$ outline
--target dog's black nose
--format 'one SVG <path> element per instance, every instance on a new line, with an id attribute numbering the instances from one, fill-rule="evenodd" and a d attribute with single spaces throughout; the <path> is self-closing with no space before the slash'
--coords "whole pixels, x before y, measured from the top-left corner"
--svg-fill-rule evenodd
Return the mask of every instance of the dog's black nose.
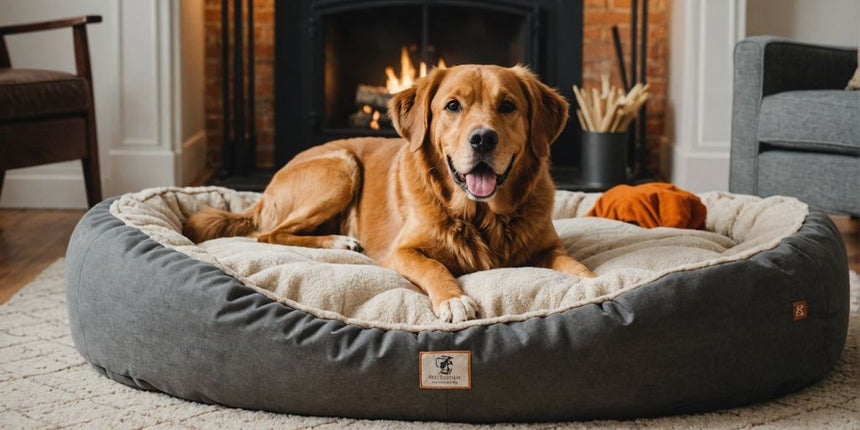
<path id="1" fill-rule="evenodd" d="M 494 149 L 498 142 L 498 136 L 497 132 L 491 129 L 482 127 L 476 129 L 471 132 L 468 139 L 471 146 L 477 153 L 485 153 Z"/>

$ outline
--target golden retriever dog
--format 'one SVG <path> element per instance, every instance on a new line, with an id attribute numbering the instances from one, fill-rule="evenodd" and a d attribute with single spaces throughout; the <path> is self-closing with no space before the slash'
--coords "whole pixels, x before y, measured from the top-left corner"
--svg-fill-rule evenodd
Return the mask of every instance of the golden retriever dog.
<path id="1" fill-rule="evenodd" d="M 568 255 L 551 222 L 554 187 L 549 171 L 550 144 L 559 136 L 568 118 L 567 101 L 523 66 L 508 68 L 485 65 L 464 65 L 445 69 L 437 69 L 393 97 L 389 109 L 394 126 L 403 139 L 361 138 L 333 141 L 302 152 L 276 173 L 257 203 L 242 215 L 208 208 L 191 216 L 183 231 L 196 242 L 224 236 L 252 235 L 259 241 L 273 244 L 363 251 L 381 265 L 393 269 L 427 293 L 439 320 L 456 323 L 477 317 L 478 306 L 458 285 L 457 276 L 494 268 L 532 266 L 548 268 L 579 277 L 595 277 L 591 271 Z"/>

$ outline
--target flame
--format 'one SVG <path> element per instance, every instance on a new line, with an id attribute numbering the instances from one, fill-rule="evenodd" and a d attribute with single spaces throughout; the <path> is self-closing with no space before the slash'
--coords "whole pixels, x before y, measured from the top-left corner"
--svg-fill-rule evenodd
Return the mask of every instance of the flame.
<path id="1" fill-rule="evenodd" d="M 380 128 L 378 121 L 380 117 L 380 113 L 377 109 L 373 111 L 372 119 L 369 125 L 370 128 L 375 130 L 379 130 Z"/>
<path id="2" fill-rule="evenodd" d="M 411 60 L 408 51 L 406 47 L 402 47 L 401 52 L 401 63 L 400 78 L 396 75 L 392 67 L 386 67 L 385 72 L 387 77 L 386 88 L 390 94 L 395 94 L 412 86 L 416 78 L 416 71 L 414 65 Z M 427 65 L 422 61 L 419 65 L 419 69 L 417 74 L 418 78 L 424 78 L 427 74 Z M 436 67 L 443 69 L 448 68 L 443 59 L 440 59 Z"/>

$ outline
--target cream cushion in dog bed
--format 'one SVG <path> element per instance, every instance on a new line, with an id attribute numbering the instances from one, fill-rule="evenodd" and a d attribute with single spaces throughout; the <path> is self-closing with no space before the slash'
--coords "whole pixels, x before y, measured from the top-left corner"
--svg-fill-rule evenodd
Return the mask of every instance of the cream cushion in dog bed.
<path id="1" fill-rule="evenodd" d="M 237 212 L 245 211 L 260 195 L 215 187 L 195 188 L 158 188 L 125 195 L 113 202 L 109 211 L 127 225 L 140 230 L 160 244 L 212 265 L 274 300 L 317 316 L 360 326 L 414 331 L 431 330 L 455 330 L 474 325 L 519 321 L 607 300 L 674 272 L 687 271 L 746 258 L 776 246 L 781 239 L 798 231 L 808 214 L 807 205 L 789 197 L 761 198 L 718 192 L 700 194 L 708 212 L 705 231 L 668 228 L 647 229 L 613 220 L 584 216 L 600 195 L 557 191 L 553 216 L 555 227 L 570 254 L 600 276 L 594 279 L 580 279 L 547 269 L 533 268 L 506 268 L 467 274 L 458 280 L 463 289 L 480 307 L 479 319 L 458 324 L 441 323 L 433 314 L 428 297 L 396 272 L 379 266 L 370 258 L 357 252 L 264 244 L 247 237 L 220 238 L 196 245 L 181 234 L 183 222 L 192 214 L 206 206 Z"/>

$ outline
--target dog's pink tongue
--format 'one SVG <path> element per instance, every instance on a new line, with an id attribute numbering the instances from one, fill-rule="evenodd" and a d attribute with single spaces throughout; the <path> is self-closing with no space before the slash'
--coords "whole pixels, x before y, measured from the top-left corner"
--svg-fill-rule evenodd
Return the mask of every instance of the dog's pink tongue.
<path id="1" fill-rule="evenodd" d="M 465 174 L 468 189 L 475 197 L 485 197 L 490 195 L 494 192 L 496 184 L 496 174 L 489 172 L 476 172 Z"/>

